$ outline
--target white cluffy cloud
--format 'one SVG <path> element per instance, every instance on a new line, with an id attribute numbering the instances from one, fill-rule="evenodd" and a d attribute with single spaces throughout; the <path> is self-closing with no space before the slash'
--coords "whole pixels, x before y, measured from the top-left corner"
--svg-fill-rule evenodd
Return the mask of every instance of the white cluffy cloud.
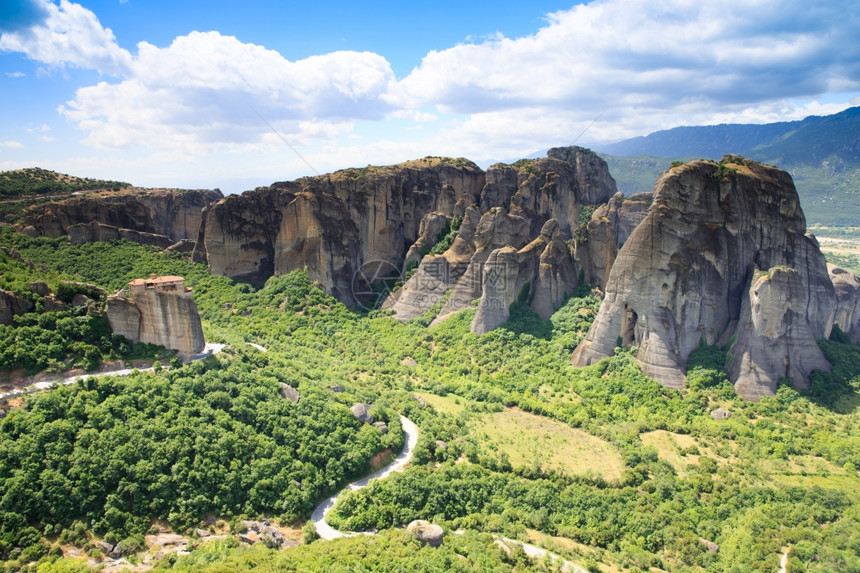
<path id="1" fill-rule="evenodd" d="M 527 110 L 555 111 L 560 117 L 531 127 L 557 130 L 560 122 L 571 138 L 601 113 L 604 119 L 595 127 L 607 138 L 626 137 L 685 123 L 712 122 L 716 114 L 742 121 L 763 121 L 756 109 L 771 107 L 790 98 L 810 99 L 827 92 L 854 92 L 860 90 L 860 21 L 853 1 L 805 2 L 779 0 L 737 0 L 694 2 L 678 0 L 656 3 L 649 0 L 603 0 L 551 14 L 545 26 L 530 36 L 515 39 L 503 38 L 430 52 L 412 73 L 394 86 L 385 99 L 397 107 L 436 106 L 447 112 L 468 115 L 474 125 L 502 113 L 520 116 Z"/>
<path id="2" fill-rule="evenodd" d="M 323 141 L 324 153 L 339 149 L 379 162 L 408 158 L 401 155 L 451 154 L 482 158 L 507 158 L 563 143 L 619 139 L 677 125 L 785 120 L 842 110 L 848 103 L 819 103 L 821 94 L 860 92 L 860 22 L 854 0 L 664 0 L 597 0 L 548 15 L 545 25 L 531 35 L 511 39 L 501 35 L 428 53 L 409 75 L 399 80 L 382 54 L 341 50 L 292 62 L 270 49 L 215 32 L 193 32 L 162 48 L 142 41 L 134 54 L 119 47 L 113 33 L 90 11 L 67 0 L 11 0 L 38 7 L 39 19 L 14 27 L 0 27 L 0 50 L 19 52 L 46 65 L 93 69 L 107 77 L 98 83 L 81 88 L 58 111 L 86 133 L 85 142 L 96 148 L 115 149 L 147 148 L 199 155 L 218 151 L 258 151 L 279 143 L 279 133 L 298 146 Z M 344 147 L 341 138 L 357 138 L 361 131 L 361 146 Z M 391 126 L 412 123 L 396 133 Z M 403 132 L 415 133 L 405 142 Z"/>
<path id="3" fill-rule="evenodd" d="M 59 7 L 52 2 L 26 2 L 45 14 L 45 18 L 28 27 L 5 32 L 0 37 L 0 50 L 24 53 L 30 59 L 52 66 L 70 66 L 97 70 L 102 73 L 118 76 L 126 73 L 133 57 L 118 45 L 112 30 L 103 27 L 93 12 L 68 0 L 61 0 Z"/>
<path id="4" fill-rule="evenodd" d="M 298 137 L 323 137 L 341 131 L 343 123 L 356 119 L 380 119 L 391 107 L 380 99 L 394 77 L 388 62 L 380 56 L 366 52 L 336 52 L 292 62 L 274 51 L 213 32 L 192 32 L 163 49 L 142 41 L 138 46 L 138 54 L 130 65 L 128 78 L 118 83 L 101 82 L 97 85 L 81 88 L 60 112 L 90 133 L 87 142 L 98 147 L 119 148 L 134 146 L 169 147 L 174 145 L 213 148 L 225 144 L 256 145 L 269 130 L 261 117 L 279 131 Z"/>

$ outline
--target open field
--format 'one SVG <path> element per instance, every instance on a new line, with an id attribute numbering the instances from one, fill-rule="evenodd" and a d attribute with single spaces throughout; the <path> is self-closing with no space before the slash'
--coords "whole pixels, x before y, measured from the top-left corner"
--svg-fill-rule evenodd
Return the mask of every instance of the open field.
<path id="1" fill-rule="evenodd" d="M 569 475 L 598 474 L 609 480 L 619 478 L 624 468 L 624 463 L 619 453 L 607 442 L 580 430 L 545 417 L 532 414 L 516 408 L 510 408 L 498 413 L 479 415 L 472 424 L 476 435 L 490 448 L 506 453 L 514 467 L 537 466 L 562 472 Z"/>

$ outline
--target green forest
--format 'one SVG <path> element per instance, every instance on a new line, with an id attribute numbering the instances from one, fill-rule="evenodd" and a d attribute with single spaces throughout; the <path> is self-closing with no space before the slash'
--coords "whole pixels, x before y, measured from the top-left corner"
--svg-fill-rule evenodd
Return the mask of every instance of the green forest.
<path id="1" fill-rule="evenodd" d="M 726 376 L 726 349 L 702 345 L 691 357 L 684 391 L 666 389 L 641 373 L 631 348 L 581 370 L 570 365 L 570 353 L 586 333 L 601 302 L 582 287 L 548 321 L 516 303 L 507 324 L 481 337 L 469 332 L 473 308 L 431 328 L 432 312 L 402 325 L 384 311 L 356 312 L 318 289 L 303 271 L 273 277 L 258 287 L 217 276 L 177 255 L 122 241 L 71 245 L 64 239 L 29 238 L 2 227 L 2 289 L 35 300 L 34 311 L 1 328 L 3 369 L 63 369 L 62 359 L 25 365 L 22 355 L 58 356 L 79 347 L 99 362 L 142 356 L 158 360 L 154 371 L 96 378 L 28 396 L 19 404 L 0 404 L 0 558 L 6 571 L 88 571 L 87 561 L 102 559 L 99 540 L 120 541 L 132 565 L 144 553 L 147 535 L 161 527 L 192 536 L 215 519 L 237 533 L 243 519 L 266 519 L 298 532 L 299 547 L 279 550 L 241 544 L 234 535 L 202 544 L 185 556 L 170 553 L 151 564 L 160 571 L 549 571 L 553 567 L 518 550 L 503 552 L 495 542 L 499 536 L 540 545 L 590 571 L 777 571 L 784 553 L 788 571 L 860 571 L 860 349 L 836 335 L 818 343 L 834 367 L 831 373 L 816 371 L 807 392 L 782 384 L 775 396 L 753 404 L 738 398 Z M 149 355 L 110 337 L 98 311 L 80 309 L 46 313 L 28 284 L 42 279 L 57 293 L 64 281 L 90 283 L 113 293 L 130 280 L 152 273 L 184 276 L 199 307 L 207 341 L 230 345 L 217 355 L 184 365 L 152 349 Z M 340 497 L 328 520 L 342 530 L 378 532 L 334 541 L 315 540 L 306 522 L 317 503 L 371 469 L 375 456 L 389 457 L 403 446 L 400 413 L 417 423 L 421 433 L 412 463 L 404 471 Z M 441 524 L 446 534 L 441 548 L 422 546 L 402 529 L 415 518 Z M 370 404 L 373 417 L 388 423 L 388 434 L 355 420 L 348 408 L 357 402 Z M 298 404 L 280 397 L 281 382 L 299 391 Z M 710 413 L 720 406 L 732 417 L 715 421 Z"/>
<path id="2" fill-rule="evenodd" d="M 116 191 L 124 187 L 129 187 L 129 183 L 71 176 L 40 168 L 35 167 L 11 171 L 0 172 L 0 197 L 14 197 L 63 193 L 88 190 L 111 190 Z"/>

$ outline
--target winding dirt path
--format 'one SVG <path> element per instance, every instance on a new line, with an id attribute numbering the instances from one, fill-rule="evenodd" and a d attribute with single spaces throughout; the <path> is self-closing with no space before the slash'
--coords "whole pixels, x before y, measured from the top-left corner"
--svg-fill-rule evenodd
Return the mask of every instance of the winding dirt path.
<path id="1" fill-rule="evenodd" d="M 363 488 L 373 479 L 382 479 L 394 472 L 400 471 L 411 461 L 418 438 L 418 428 L 413 422 L 401 415 L 400 420 L 406 439 L 403 449 L 396 459 L 383 468 L 347 485 L 341 490 L 318 505 L 312 514 L 311 518 L 315 525 L 317 532 L 322 539 L 330 540 L 338 538 L 371 533 L 357 533 L 351 532 L 345 533 L 337 530 L 328 525 L 325 520 L 326 516 L 335 504 L 339 495 L 345 491 L 351 491 Z"/>
<path id="2" fill-rule="evenodd" d="M 360 535 L 374 535 L 370 532 L 342 532 L 331 527 L 325 520 L 328 513 L 334 506 L 340 494 L 346 491 L 353 491 L 363 488 L 373 479 L 382 479 L 394 472 L 402 470 L 411 460 L 418 438 L 418 427 L 412 422 L 401 414 L 400 419 L 407 440 L 400 455 L 385 467 L 361 479 L 351 483 L 335 494 L 325 500 L 315 508 L 311 518 L 321 539 L 331 540 L 342 537 L 350 537 Z M 521 547 L 528 556 L 539 559 L 546 559 L 562 571 L 570 573 L 588 573 L 585 569 L 543 548 L 508 538 L 494 535 L 497 544 L 501 544 L 508 553 L 514 547 Z"/>
<path id="3" fill-rule="evenodd" d="M 128 368 L 124 369 L 90 373 L 54 378 L 33 383 L 25 387 L 21 387 L 5 392 L 0 392 L 0 399 L 7 399 L 25 395 L 50 389 L 56 386 L 71 385 L 80 380 L 85 380 L 90 378 L 106 376 L 127 376 L 135 371 L 144 372 L 149 372 L 155 370 L 151 367 L 146 368 Z M 220 352 L 227 345 L 219 343 L 206 343 L 204 351 L 191 357 L 190 361 L 201 359 Z M 251 345 L 257 348 L 257 345 Z"/>

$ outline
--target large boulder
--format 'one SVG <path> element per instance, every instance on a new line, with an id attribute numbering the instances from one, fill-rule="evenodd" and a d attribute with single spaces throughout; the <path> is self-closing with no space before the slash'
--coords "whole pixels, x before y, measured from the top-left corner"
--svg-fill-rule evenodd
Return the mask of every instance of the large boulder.
<path id="1" fill-rule="evenodd" d="M 805 220 L 792 179 L 786 172 L 735 156 L 728 156 L 719 164 L 709 161 L 696 161 L 668 170 L 658 179 L 649 212 L 620 250 L 607 280 L 605 299 L 592 327 L 571 358 L 574 364 L 582 367 L 614 353 L 616 346 L 638 346 L 637 359 L 645 373 L 669 387 L 680 388 L 684 385 L 686 357 L 702 342 L 712 344 L 729 330 L 738 329 L 738 338 L 747 336 L 751 345 L 759 345 L 761 366 L 769 371 L 750 386 L 748 377 L 737 390 L 750 399 L 774 392 L 771 382 L 788 372 L 782 363 L 784 347 L 763 344 L 765 332 L 749 326 L 754 321 L 755 303 L 746 304 L 758 269 L 789 268 L 796 271 L 779 284 L 797 300 L 802 290 L 807 302 L 801 309 L 793 305 L 792 328 L 782 327 L 790 348 L 829 335 L 836 300 L 824 258 L 814 238 L 807 236 Z M 822 366 L 818 360 L 802 358 L 788 370 L 796 384 L 803 386 L 811 368 Z M 739 371 L 735 369 L 732 382 L 738 382 Z"/>
<path id="2" fill-rule="evenodd" d="M 372 424 L 374 420 L 373 416 L 370 413 L 367 405 L 362 403 L 356 403 L 351 407 L 351 411 L 354 417 L 359 421 L 366 424 Z"/>
<path id="3" fill-rule="evenodd" d="M 408 524 L 407 531 L 412 534 L 414 538 L 424 544 L 434 547 L 438 547 L 442 544 L 444 536 L 444 532 L 441 526 L 421 520 L 414 520 Z"/>
<path id="4" fill-rule="evenodd" d="M 0 324 L 12 324 L 14 315 L 22 315 L 33 310 L 35 305 L 32 300 L 15 294 L 5 290 L 0 289 Z"/>

